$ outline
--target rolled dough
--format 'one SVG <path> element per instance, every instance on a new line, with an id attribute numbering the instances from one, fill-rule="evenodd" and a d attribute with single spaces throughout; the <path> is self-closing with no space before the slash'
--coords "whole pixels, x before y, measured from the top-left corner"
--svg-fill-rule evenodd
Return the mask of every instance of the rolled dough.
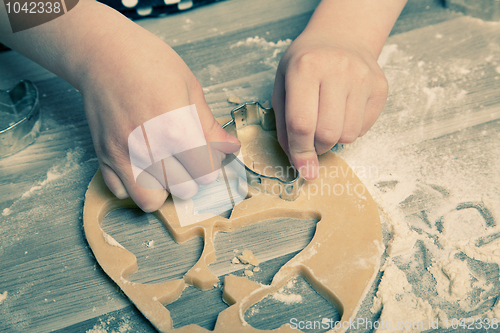
<path id="1" fill-rule="evenodd" d="M 214 239 L 216 232 L 230 232 L 246 225 L 273 218 L 318 219 L 315 235 L 308 245 L 277 272 L 270 285 L 261 285 L 243 277 L 227 276 L 224 281 L 223 298 L 230 306 L 219 314 L 214 332 L 262 332 L 245 323 L 244 314 L 249 307 L 283 287 L 287 282 L 298 276 L 304 277 L 314 289 L 339 310 L 342 322 L 353 319 L 360 304 L 378 272 L 383 247 L 380 221 L 377 207 L 366 189 L 346 163 L 332 152 L 328 152 L 319 157 L 320 173 L 317 180 L 305 182 L 297 201 L 285 201 L 276 196 L 267 195 L 249 187 L 249 197 L 235 206 L 229 219 L 218 216 L 181 228 L 171 196 L 154 214 L 165 226 L 176 242 L 180 243 L 201 235 L 204 240 L 204 249 L 197 263 L 179 280 L 156 284 L 140 284 L 131 282 L 126 279 L 137 270 L 136 257 L 123 247 L 108 243 L 101 228 L 102 219 L 113 210 L 136 206 L 130 199 L 119 200 L 107 189 L 99 169 L 90 183 L 86 196 L 83 216 L 85 233 L 89 244 L 99 264 L 143 314 L 160 332 L 209 332 L 194 324 L 174 329 L 170 314 L 164 306 L 178 299 L 187 284 L 206 290 L 218 284 L 219 280 L 206 266 L 215 261 Z M 265 154 L 264 161 L 252 159 L 264 155 L 257 149 L 264 146 L 257 141 L 263 140 L 272 152 L 280 151 L 278 143 L 272 134 L 256 127 L 247 129 L 250 134 L 238 133 L 244 150 L 251 153 L 245 156 L 245 163 L 262 173 L 265 166 L 270 165 L 273 169 L 285 163 L 282 157 Z M 286 323 L 272 332 L 297 332 Z"/>

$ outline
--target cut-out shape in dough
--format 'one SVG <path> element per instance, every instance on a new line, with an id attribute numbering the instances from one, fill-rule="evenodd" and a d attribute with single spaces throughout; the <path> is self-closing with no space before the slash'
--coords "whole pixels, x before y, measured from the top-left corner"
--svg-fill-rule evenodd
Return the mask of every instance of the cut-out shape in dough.
<path id="1" fill-rule="evenodd" d="M 146 284 L 171 281 L 182 278 L 189 269 L 198 261 L 203 249 L 203 239 L 196 237 L 182 244 L 178 244 L 167 231 L 162 222 L 149 213 L 145 213 L 138 208 L 127 208 L 114 211 L 107 215 L 102 222 L 102 229 L 117 242 L 137 257 L 138 270 L 127 279 L 133 282 Z"/>
<path id="2" fill-rule="evenodd" d="M 99 169 L 92 180 L 87 191 L 84 209 L 84 229 L 89 244 L 99 264 L 143 314 L 160 332 L 208 332 L 195 324 L 174 329 L 170 314 L 165 306 L 178 298 L 187 284 L 206 290 L 218 284 L 220 280 L 206 267 L 215 260 L 214 236 L 217 231 L 230 232 L 241 227 L 267 219 L 284 218 L 315 219 L 319 221 L 313 239 L 302 251 L 281 267 L 269 285 L 261 285 L 244 277 L 226 276 L 224 281 L 223 298 L 230 306 L 219 315 L 213 332 L 261 332 L 244 321 L 244 312 L 268 295 L 273 294 L 291 280 L 298 276 L 304 277 L 316 291 L 338 309 L 341 314 L 341 321 L 348 321 L 354 318 L 360 304 L 378 272 L 383 247 L 380 221 L 377 207 L 366 189 L 346 163 L 331 151 L 319 156 L 320 170 L 318 179 L 303 184 L 300 196 L 294 201 L 283 200 L 276 196 L 268 195 L 249 187 L 249 198 L 236 205 L 228 219 L 218 216 L 184 227 L 180 225 L 172 199 L 168 198 L 163 206 L 154 214 L 163 223 L 176 242 L 181 243 L 199 235 L 204 239 L 204 248 L 200 259 L 181 279 L 164 283 L 144 285 L 128 281 L 127 277 L 137 270 L 136 257 L 126 249 L 107 243 L 102 233 L 101 222 L 108 213 L 113 210 L 136 205 L 129 199 L 119 200 L 107 189 Z M 297 332 L 286 323 L 273 332 Z M 262 168 L 273 163 L 272 155 L 267 161 L 259 164 Z M 268 144 L 279 144 L 276 140 L 267 140 Z M 248 149 L 247 141 L 241 143 Z M 252 143 L 252 147 L 263 147 Z M 265 137 L 262 132 L 258 137 Z"/>
<path id="3" fill-rule="evenodd" d="M 297 328 L 296 332 L 300 332 L 299 327 L 310 332 L 327 331 L 333 320 L 333 323 L 340 319 L 340 315 L 334 307 L 314 290 L 304 278 L 300 277 L 296 277 L 275 293 L 267 296 L 263 299 L 249 308 L 245 313 L 245 318 L 248 323 L 256 328 L 263 329 L 276 329 L 284 323 L 288 323 Z M 319 328 L 317 323 L 321 323 Z M 316 325 L 315 329 L 312 328 Z"/>

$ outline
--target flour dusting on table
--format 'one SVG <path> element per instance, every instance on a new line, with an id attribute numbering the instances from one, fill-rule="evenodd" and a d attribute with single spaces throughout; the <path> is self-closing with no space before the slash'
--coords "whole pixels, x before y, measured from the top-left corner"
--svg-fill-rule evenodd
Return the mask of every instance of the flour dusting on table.
<path id="1" fill-rule="evenodd" d="M 495 69 L 500 63 L 500 25 L 485 25 L 477 19 L 463 18 L 463 40 L 457 40 L 452 49 L 447 50 L 439 46 L 442 40 L 451 40 L 450 31 L 441 31 L 438 25 L 422 29 L 422 39 L 428 47 L 424 50 L 416 46 L 425 44 L 391 37 L 391 45 L 386 45 L 379 60 L 389 81 L 391 92 L 384 112 L 371 131 L 351 145 L 345 145 L 336 152 L 351 165 L 363 165 L 377 168 L 376 177 L 359 175 L 370 191 L 380 209 L 386 250 L 382 263 L 382 277 L 371 305 L 371 312 L 394 324 L 393 329 L 381 329 L 380 332 L 402 332 L 395 326 L 398 321 L 423 321 L 423 329 L 416 327 L 402 330 L 406 332 L 426 330 L 429 321 L 439 320 L 440 329 L 447 318 L 500 318 L 498 295 L 500 290 L 498 267 L 500 263 L 500 173 L 500 112 L 493 107 L 488 107 L 488 101 L 498 95 L 498 85 L 484 83 L 498 81 L 498 74 Z M 482 43 L 471 36 L 479 28 L 490 33 L 490 40 Z M 475 138 L 481 135 L 481 143 Z M 492 119 L 485 123 L 483 119 Z"/>
<path id="2" fill-rule="evenodd" d="M 92 329 L 87 330 L 85 333 L 122 333 L 135 332 L 136 330 L 132 328 L 129 322 L 130 321 L 127 317 L 123 317 L 119 320 L 112 316 L 111 316 L 104 320 L 99 318 L 99 323 L 94 325 Z"/>

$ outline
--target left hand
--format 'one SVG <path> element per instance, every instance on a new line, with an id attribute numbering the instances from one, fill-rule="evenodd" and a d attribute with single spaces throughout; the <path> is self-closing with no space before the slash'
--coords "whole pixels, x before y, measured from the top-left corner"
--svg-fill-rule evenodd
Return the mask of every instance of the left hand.
<path id="1" fill-rule="evenodd" d="M 304 31 L 290 46 L 284 54 L 278 66 L 272 99 L 272 103 L 276 116 L 278 140 L 293 164 L 305 179 L 313 179 L 317 177 L 319 164 L 317 156 L 327 152 L 337 143 L 351 143 L 366 133 L 375 122 L 384 107 L 388 92 L 388 83 L 375 57 L 366 49 L 346 40 L 330 40 L 317 34 Z"/>

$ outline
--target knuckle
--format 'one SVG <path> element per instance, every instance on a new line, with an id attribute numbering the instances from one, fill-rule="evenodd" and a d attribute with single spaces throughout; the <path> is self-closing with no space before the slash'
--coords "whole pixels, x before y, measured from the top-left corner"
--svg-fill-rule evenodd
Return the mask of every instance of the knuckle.
<path id="1" fill-rule="evenodd" d="M 99 157 L 103 158 L 103 160 L 109 164 L 116 165 L 120 165 L 124 163 L 129 163 L 129 154 L 127 146 L 120 144 L 121 140 L 113 140 L 110 142 L 114 142 L 118 144 L 107 144 L 98 148 L 96 146 L 96 151 Z"/>
<path id="2" fill-rule="evenodd" d="M 302 117 L 295 117 L 295 118 L 288 121 L 287 125 L 287 129 L 291 132 L 298 135 L 303 136 L 309 135 L 313 133 L 315 129 L 314 125 L 309 123 L 311 122 L 307 120 Z"/>
<path id="3" fill-rule="evenodd" d="M 362 62 L 357 58 L 350 53 L 346 51 L 339 51 L 337 55 L 336 66 L 338 70 L 344 73 L 349 73 L 350 75 L 354 75 L 358 77 L 366 75 L 368 73 L 366 64 Z"/>
<path id="4" fill-rule="evenodd" d="M 367 102 L 367 107 L 366 109 L 367 113 L 379 115 L 382 111 L 386 102 L 388 95 L 388 84 L 387 80 L 385 76 L 381 75 L 375 85 Z"/>
<path id="5" fill-rule="evenodd" d="M 358 74 L 358 76 L 363 77 L 369 77 L 372 73 L 372 71 L 368 64 L 367 64 L 363 62 L 359 64 L 358 64 L 357 68 Z"/>
<path id="6" fill-rule="evenodd" d="M 143 211 L 148 213 L 153 212 L 159 209 L 163 204 L 165 200 L 166 195 L 165 195 L 167 192 L 163 191 L 165 194 L 155 196 L 156 197 L 151 196 L 148 201 L 142 202 L 141 202 L 140 206 Z"/>
<path id="7" fill-rule="evenodd" d="M 217 133 L 221 128 L 221 126 L 214 117 L 210 117 L 208 121 L 210 122 L 206 125 L 205 134 L 204 132 L 205 136 L 209 136 L 213 133 Z"/>
<path id="8" fill-rule="evenodd" d="M 315 134 L 315 141 L 324 145 L 327 145 L 333 147 L 333 146 L 338 140 L 340 136 L 340 135 L 336 133 L 335 129 L 332 127 L 328 127 L 326 128 L 322 128 L 317 130 Z"/>
<path id="9" fill-rule="evenodd" d="M 321 155 L 325 153 L 330 150 L 333 146 L 333 145 L 331 146 L 318 146 L 316 149 L 316 153 L 317 155 Z"/>
<path id="10" fill-rule="evenodd" d="M 215 171 L 199 177 L 194 180 L 200 185 L 208 185 L 215 181 L 218 177 L 220 168 Z"/>
<path id="11" fill-rule="evenodd" d="M 373 74 L 370 68 L 367 64 L 363 63 L 357 63 L 350 71 L 355 79 L 357 83 L 358 86 L 362 87 L 366 87 L 373 84 L 375 80 L 374 79 Z"/>
<path id="12" fill-rule="evenodd" d="M 376 84 L 378 95 L 379 95 L 383 98 L 387 98 L 389 88 L 389 84 L 387 79 L 385 75 L 382 73 L 376 77 Z"/>
<path id="13" fill-rule="evenodd" d="M 174 186 L 170 188 L 170 192 L 174 195 L 182 199 L 182 200 L 186 200 L 192 198 L 198 191 L 198 186 L 194 181 L 190 181 L 179 185 L 174 185 Z"/>
<path id="14" fill-rule="evenodd" d="M 321 64 L 323 64 L 324 56 L 317 52 L 308 52 L 297 57 L 295 61 L 295 65 L 299 72 L 309 73 L 316 72 L 321 69 Z"/>
<path id="15" fill-rule="evenodd" d="M 290 156 L 290 157 L 293 162 L 294 166 L 301 165 L 313 159 L 317 156 L 316 151 L 314 147 L 310 148 L 312 149 L 303 149 L 295 151 L 291 151 Z"/>
<path id="16" fill-rule="evenodd" d="M 340 136 L 339 142 L 344 143 L 351 143 L 355 141 L 358 137 L 358 133 L 357 133 L 353 131 L 347 131 L 349 132 L 342 133 L 341 138 Z"/>
<path id="17" fill-rule="evenodd" d="M 200 82 L 196 79 L 196 77 L 189 75 L 187 79 L 186 80 L 188 87 L 196 91 L 200 91 L 203 92 L 202 86 Z"/>
<path id="18" fill-rule="evenodd" d="M 346 72 L 351 71 L 352 67 L 352 62 L 350 58 L 346 55 L 344 54 L 340 54 L 337 58 L 337 63 L 336 65 L 338 69 L 342 72 Z"/>

